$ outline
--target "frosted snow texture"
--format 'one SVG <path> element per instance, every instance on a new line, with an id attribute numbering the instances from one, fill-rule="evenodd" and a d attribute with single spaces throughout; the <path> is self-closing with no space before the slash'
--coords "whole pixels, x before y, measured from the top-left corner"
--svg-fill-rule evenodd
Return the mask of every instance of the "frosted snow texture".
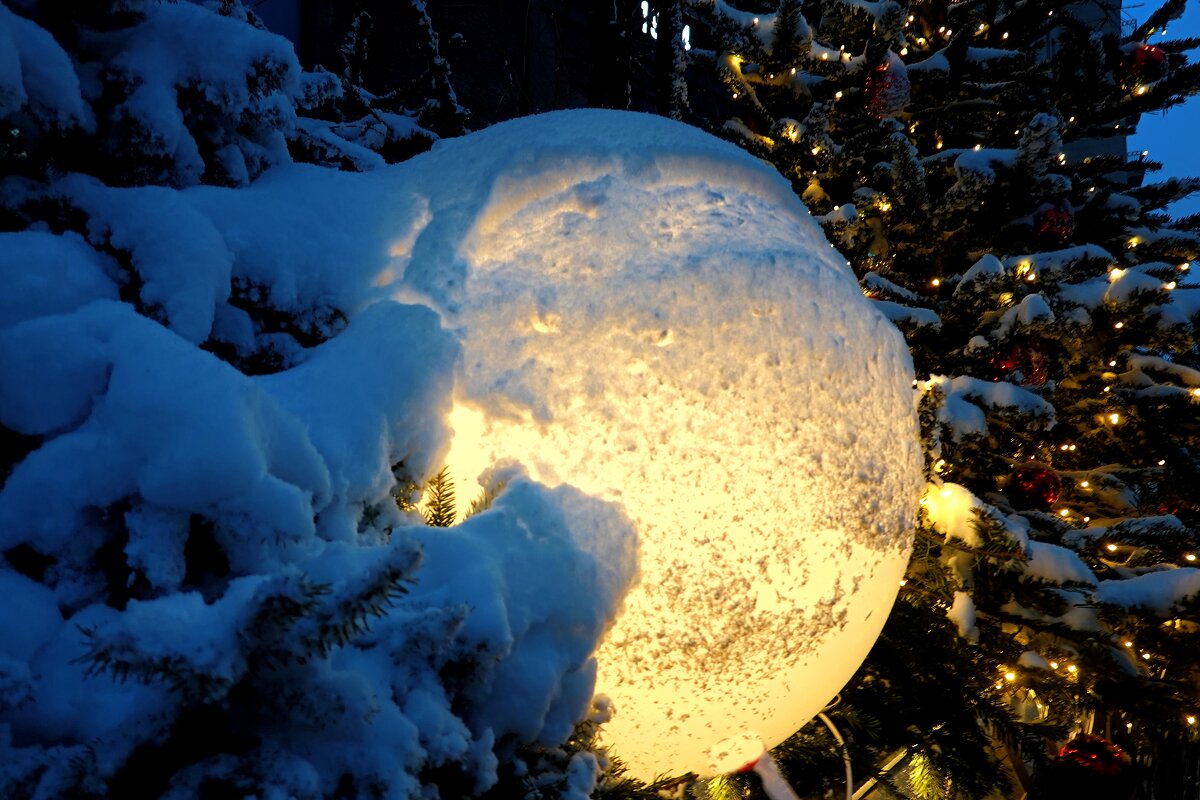
<path id="1" fill-rule="evenodd" d="M 661 771 L 711 771 L 704 748 L 742 730 L 755 730 L 775 745 L 817 713 L 857 668 L 885 619 L 904 567 L 920 478 L 908 351 L 896 330 L 865 300 L 850 273 L 782 179 L 733 147 L 667 122 L 599 111 L 515 122 L 436 149 L 427 159 L 452 164 L 487 156 L 509 162 L 452 261 L 415 275 L 462 337 L 464 357 L 457 399 L 461 408 L 450 464 L 520 458 L 539 481 L 570 484 L 623 506 L 641 536 L 641 580 L 601 650 L 598 689 L 613 699 L 617 714 L 607 728 L 615 753 L 643 778 Z M 636 123 L 640 145 L 631 148 L 628 130 Z"/>

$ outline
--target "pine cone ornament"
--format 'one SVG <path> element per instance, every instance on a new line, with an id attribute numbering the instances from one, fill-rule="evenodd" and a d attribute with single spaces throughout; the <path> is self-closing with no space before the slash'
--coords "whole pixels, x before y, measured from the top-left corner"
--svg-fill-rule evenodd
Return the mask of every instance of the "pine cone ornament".
<path id="1" fill-rule="evenodd" d="M 904 63 L 893 53 L 889 50 L 886 60 L 867 75 L 864 85 L 864 103 L 868 114 L 877 119 L 894 116 L 902 111 L 909 101 L 911 87 Z"/>
<path id="2" fill-rule="evenodd" d="M 1012 474 L 1006 494 L 1015 507 L 1022 509 L 1035 509 L 1048 510 L 1060 496 L 1062 487 L 1061 480 L 1054 469 L 1043 463 L 1031 461 L 1021 465 Z"/>

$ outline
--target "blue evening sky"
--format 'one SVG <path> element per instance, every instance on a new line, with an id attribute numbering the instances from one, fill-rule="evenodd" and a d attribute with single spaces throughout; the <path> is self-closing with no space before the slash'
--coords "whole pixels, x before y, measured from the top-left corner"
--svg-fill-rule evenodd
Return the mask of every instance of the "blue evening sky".
<path id="1" fill-rule="evenodd" d="M 1129 149 L 1133 151 L 1149 150 L 1151 160 L 1161 161 L 1165 165 L 1162 171 L 1151 176 L 1150 181 L 1169 176 L 1200 177 L 1200 142 L 1195 138 L 1200 131 L 1200 96 L 1194 96 L 1183 104 L 1160 113 L 1143 115 L 1138 127 L 1138 133 L 1130 139 Z M 1166 39 L 1200 37 L 1200 1 L 1190 0 L 1183 18 L 1170 24 Z M 1175 214 L 1200 213 L 1200 196 L 1195 195 L 1169 209 Z M 1140 22 L 1160 4 L 1154 0 L 1149 0 L 1143 7 L 1135 9 L 1126 5 L 1125 12 Z M 1200 58 L 1200 51 L 1191 51 L 1191 59 Z M 1151 44 L 1164 38 L 1156 35 L 1150 38 Z"/>

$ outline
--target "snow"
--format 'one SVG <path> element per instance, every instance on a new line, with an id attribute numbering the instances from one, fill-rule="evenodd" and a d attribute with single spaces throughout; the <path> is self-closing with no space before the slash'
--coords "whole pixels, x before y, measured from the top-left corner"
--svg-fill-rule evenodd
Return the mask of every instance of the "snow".
<path id="1" fill-rule="evenodd" d="M 1034 541 L 1028 541 L 1027 546 L 1028 559 L 1024 565 L 1024 575 L 1060 585 L 1074 583 L 1095 586 L 1096 579 L 1092 572 L 1074 551 L 1051 543 Z"/>
<path id="2" fill-rule="evenodd" d="M 10 117 L 27 106 L 35 117 L 58 128 L 78 126 L 90 129 L 94 123 L 90 112 L 81 95 L 79 79 L 68 55 L 46 30 L 0 5 L 0 117 Z"/>
<path id="3" fill-rule="evenodd" d="M 964 591 L 954 591 L 953 601 L 946 613 L 948 617 L 956 626 L 959 636 L 971 640 L 977 640 L 979 632 L 976 623 L 976 611 L 974 603 L 969 593 Z"/>
<path id="4" fill-rule="evenodd" d="M 1005 311 L 998 322 L 995 332 L 996 337 L 1005 337 L 1016 327 L 1027 327 L 1037 323 L 1046 323 L 1055 321 L 1055 315 L 1042 295 L 1038 294 L 1030 294 L 1023 298 L 1021 302 Z"/>
<path id="5" fill-rule="evenodd" d="M 908 352 L 899 334 L 866 298 L 782 177 L 732 145 L 665 119 L 615 112 L 579 111 L 518 120 L 437 147 L 410 162 L 357 175 L 289 164 L 269 171 L 245 189 L 110 188 L 78 175 L 60 178 L 49 190 L 90 213 L 86 235 L 4 234 L 0 257 L 0 422 L 37 440 L 0 488 L 0 550 L 23 547 L 54 559 L 44 574 L 20 575 L 0 561 L 0 587 L 21 615 L 1 622 L 0 676 L 18 707 L 0 711 L 0 782 L 86 753 L 108 775 L 141 743 L 165 736 L 184 690 L 218 698 L 235 683 L 266 699 L 295 695 L 244 763 L 226 754 L 178 773 L 173 796 L 185 797 L 207 775 L 280 769 L 271 792 L 332 794 L 344 770 L 417 798 L 422 773 L 452 764 L 482 791 L 495 784 L 501 756 L 519 743 L 560 744 L 588 711 L 598 678 L 613 697 L 615 750 L 642 773 L 705 767 L 696 752 L 751 722 L 776 741 L 821 707 L 857 667 L 884 621 L 904 567 L 921 472 Z M 492 507 L 450 529 L 426 528 L 394 502 L 399 480 L 423 481 L 465 451 L 462 501 L 481 468 L 506 485 Z M 276 372 L 250 377 L 206 349 L 224 341 L 244 353 L 276 337 L 236 303 L 235 290 L 318 327 L 323 343 L 292 343 Z M 147 80 L 131 105 L 185 170 L 197 168 L 168 95 L 178 67 Z M 390 574 L 407 589 L 343 641 L 321 626 Z M 189 5 L 161 6 L 117 48 L 138 76 L 175 42 L 151 36 L 158 12 L 189 20 Z M 185 676 L 182 684 L 123 682 L 88 671 L 88 651 Z M 279 640 L 255 626 L 264 609 L 312 597 L 313 607 Z M 229 563 L 228 576 L 195 577 L 189 549 L 205 529 Z M 100 548 L 123 551 L 130 582 L 110 587 L 94 567 Z M 586 756 L 565 767 L 567 790 L 585 797 L 597 776 Z M 274 648 L 309 653 L 276 672 L 253 667 Z M 118 298 L 127 267 L 138 273 L 141 308 Z M 291 58 L 240 40 L 227 55 Z M 127 604 L 108 605 L 110 590 L 132 595 Z M 318 309 L 336 309 L 342 321 L 320 322 Z M 202 59 L 179 41 L 185 65 Z"/>
<path id="6" fill-rule="evenodd" d="M 1187 604 L 1192 603 L 1200 594 L 1200 570 L 1189 568 L 1177 568 L 1151 572 L 1130 578 L 1101 581 L 1096 595 L 1100 601 L 1129 609 L 1145 609 L 1165 617 L 1180 613 Z"/>
<path id="7" fill-rule="evenodd" d="M 984 283 L 989 280 L 993 280 L 1003 277 L 1005 273 L 1005 268 L 1001 261 L 993 254 L 986 254 L 973 264 L 962 277 L 955 289 L 955 293 L 975 288 L 975 283 Z"/>
<path id="8" fill-rule="evenodd" d="M 987 434 L 987 412 L 1018 412 L 1031 417 L 1031 422 L 1047 430 L 1053 427 L 1056 417 L 1053 405 L 1032 392 L 1005 381 L 986 381 L 969 376 L 950 377 L 934 375 L 920 385 L 923 392 L 937 391 L 942 397 L 936 412 L 938 421 L 947 427 L 955 441 L 959 441 L 965 436 L 983 436 Z"/>

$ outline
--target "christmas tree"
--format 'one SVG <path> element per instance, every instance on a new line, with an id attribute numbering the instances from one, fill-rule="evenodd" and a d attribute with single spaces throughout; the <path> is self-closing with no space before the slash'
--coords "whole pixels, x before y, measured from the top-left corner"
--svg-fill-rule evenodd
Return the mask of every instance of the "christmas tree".
<path id="1" fill-rule="evenodd" d="M 1196 658 L 1200 607 L 1200 440 L 1196 423 L 1200 400 L 1200 289 L 1188 285 L 1189 269 L 1200 253 L 1200 218 L 1173 219 L 1163 208 L 1200 188 L 1197 180 L 1152 181 L 1158 164 L 1124 150 L 1141 114 L 1180 102 L 1200 90 L 1200 67 L 1185 55 L 1200 42 L 1158 38 L 1184 5 L 1172 0 L 1134 29 L 1122 29 L 1119 6 L 1104 4 L 949 2 L 934 3 L 704 0 L 687 5 L 691 49 L 673 40 L 689 83 L 689 121 L 709 127 L 774 164 L 823 223 L 829 239 L 849 260 L 865 292 L 904 333 L 912 349 L 929 484 L 913 559 L 894 611 L 874 651 L 827 716 L 841 731 L 860 791 L 869 777 L 879 797 L 964 798 L 1036 796 L 1193 797 L 1200 786 Z M 785 771 L 801 792 L 844 789 L 843 746 L 824 725 L 814 722 L 780 749 Z M 732 779 L 709 791 L 750 791 L 749 782 Z M 1088 794 L 1098 775 L 1106 793 Z"/>

